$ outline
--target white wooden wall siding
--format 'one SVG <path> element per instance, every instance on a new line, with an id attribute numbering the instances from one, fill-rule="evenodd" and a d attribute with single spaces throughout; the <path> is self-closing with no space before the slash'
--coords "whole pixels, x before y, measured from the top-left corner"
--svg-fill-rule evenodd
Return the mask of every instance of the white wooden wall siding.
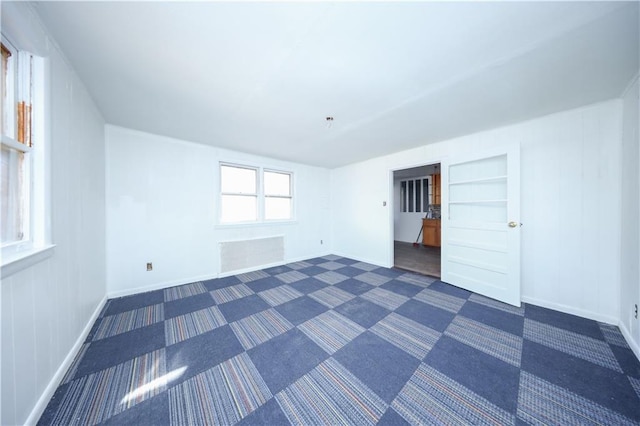
<path id="1" fill-rule="evenodd" d="M 331 251 L 329 202 L 330 170 L 224 150 L 108 125 L 106 130 L 107 182 L 107 246 L 108 292 L 110 296 L 122 295 L 217 277 L 221 273 L 220 256 L 220 242 L 250 240 L 283 235 L 285 257 L 279 262 L 290 262 L 327 254 Z M 217 225 L 219 183 L 218 164 L 222 162 L 260 166 L 275 170 L 289 170 L 293 172 L 295 221 L 242 225 Z M 154 270 L 148 273 L 144 267 L 149 260 L 153 262 Z"/>
<path id="2" fill-rule="evenodd" d="M 51 174 L 52 236 L 56 245 L 52 256 L 30 268 L 1 279 L 1 325 L 2 379 L 0 424 L 23 424 L 28 420 L 34 422 L 48 400 L 43 394 L 62 365 L 106 295 L 105 206 L 104 122 L 81 82 L 39 24 L 26 3 L 3 4 L 3 18 L 23 25 L 23 34 L 30 43 L 27 47 L 33 52 L 49 59 L 51 95 L 48 122 L 50 129 Z"/>
<path id="3" fill-rule="evenodd" d="M 640 320 L 635 317 L 634 304 L 640 305 L 640 227 L 639 223 L 640 213 L 640 132 L 639 128 L 640 114 L 640 86 L 637 77 L 635 81 L 627 90 L 624 95 L 622 161 L 621 174 L 622 189 L 621 210 L 622 237 L 621 246 L 621 261 L 620 326 L 627 339 L 632 338 L 635 343 L 635 353 L 640 359 Z"/>
<path id="4" fill-rule="evenodd" d="M 512 142 L 521 144 L 521 184 L 522 260 L 522 300 L 611 323 L 617 323 L 619 318 L 620 270 L 620 200 L 621 124 L 622 102 L 615 100 L 426 146 L 332 170 L 332 208 L 333 243 L 337 253 L 383 265 L 392 265 L 392 248 L 393 206 L 383 207 L 382 201 L 393 199 L 391 171 L 437 162 L 451 153 Z"/>

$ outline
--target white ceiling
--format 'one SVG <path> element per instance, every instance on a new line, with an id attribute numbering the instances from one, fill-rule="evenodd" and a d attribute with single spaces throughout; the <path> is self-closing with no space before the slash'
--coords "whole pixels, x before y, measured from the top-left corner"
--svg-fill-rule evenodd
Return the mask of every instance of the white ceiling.
<path id="1" fill-rule="evenodd" d="M 342 2 L 64 2 L 49 1 L 34 4 L 38 13 L 87 87 L 108 123 L 195 142 L 330 168 L 619 96 L 639 69 L 639 10 L 637 2 Z M 326 116 L 335 117 L 330 128 L 326 125 Z"/>

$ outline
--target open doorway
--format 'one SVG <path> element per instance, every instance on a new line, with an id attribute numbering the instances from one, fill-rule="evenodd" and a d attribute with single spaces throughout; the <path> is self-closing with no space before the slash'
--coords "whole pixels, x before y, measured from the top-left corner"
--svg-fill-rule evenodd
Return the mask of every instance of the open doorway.
<path id="1" fill-rule="evenodd" d="M 393 214 L 394 222 L 394 267 L 439 278 L 441 277 L 441 222 L 440 218 L 441 204 L 440 164 L 436 163 L 412 168 L 394 171 L 393 176 L 394 210 Z"/>

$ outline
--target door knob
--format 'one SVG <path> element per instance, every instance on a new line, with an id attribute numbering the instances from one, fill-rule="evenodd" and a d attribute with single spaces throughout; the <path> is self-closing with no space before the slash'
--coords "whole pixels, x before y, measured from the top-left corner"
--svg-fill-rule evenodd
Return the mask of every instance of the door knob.
<path id="1" fill-rule="evenodd" d="M 512 228 L 513 228 L 517 227 L 518 223 L 513 221 L 512 221 L 508 223 L 508 226 Z"/>

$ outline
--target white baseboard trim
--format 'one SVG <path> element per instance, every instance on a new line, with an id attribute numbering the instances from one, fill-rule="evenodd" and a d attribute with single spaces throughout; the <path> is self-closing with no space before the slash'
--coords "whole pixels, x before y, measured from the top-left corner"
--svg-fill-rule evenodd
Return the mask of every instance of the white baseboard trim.
<path id="1" fill-rule="evenodd" d="M 107 300 L 106 295 L 100 302 L 94 311 L 80 335 L 74 344 L 48 384 L 33 408 L 24 425 L 35 425 L 39 420 L 65 375 L 68 369 L 74 360 L 82 345 L 85 341 L 94 324 L 105 305 Z"/>
<path id="2" fill-rule="evenodd" d="M 640 342 L 636 342 L 633 338 L 630 332 L 621 320 L 618 325 L 619 328 L 628 344 L 640 362 Z"/>
<path id="3" fill-rule="evenodd" d="M 590 311 L 576 308 L 567 305 L 529 297 L 521 297 L 522 302 L 527 303 L 554 310 L 601 322 L 617 326 L 619 322 L 618 318 L 611 316 L 605 315 Z"/>
<path id="4" fill-rule="evenodd" d="M 323 257 L 332 253 L 327 252 L 314 256 L 307 256 L 298 258 L 286 259 L 283 261 L 273 263 L 249 268 L 211 275 L 204 275 L 185 278 L 157 283 L 124 290 L 108 292 L 108 299 L 127 296 L 171 287 L 186 284 L 231 276 L 251 272 L 301 261 L 316 257 Z"/>
<path id="5" fill-rule="evenodd" d="M 202 275 L 161 282 L 123 290 L 113 291 L 108 291 L 107 295 L 109 299 L 127 296 L 147 292 L 186 284 L 218 278 L 218 273 L 213 275 Z"/>

